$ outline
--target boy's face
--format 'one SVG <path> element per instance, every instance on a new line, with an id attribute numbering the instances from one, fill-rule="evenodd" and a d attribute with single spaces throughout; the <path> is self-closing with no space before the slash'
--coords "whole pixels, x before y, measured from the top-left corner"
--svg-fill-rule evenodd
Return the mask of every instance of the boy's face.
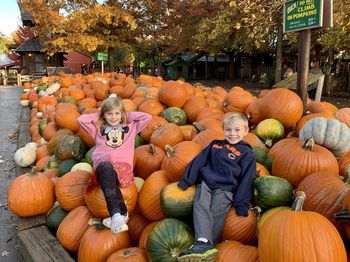
<path id="1" fill-rule="evenodd" d="M 236 144 L 241 141 L 242 141 L 244 136 L 247 135 L 248 131 L 248 129 L 245 121 L 239 119 L 234 121 L 231 124 L 225 125 L 224 130 L 225 139 L 232 144 Z"/>

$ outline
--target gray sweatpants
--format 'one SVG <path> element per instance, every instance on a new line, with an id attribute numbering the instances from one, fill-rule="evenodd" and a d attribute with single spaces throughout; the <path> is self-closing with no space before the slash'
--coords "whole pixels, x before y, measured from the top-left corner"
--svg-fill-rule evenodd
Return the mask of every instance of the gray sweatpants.
<path id="1" fill-rule="evenodd" d="M 233 192 L 228 192 L 220 189 L 212 190 L 203 182 L 198 185 L 197 184 L 193 210 L 193 215 L 195 234 L 195 240 L 201 237 L 209 240 L 209 242 L 215 245 L 219 242 L 221 233 L 224 223 L 226 216 L 232 205 L 233 199 Z"/>

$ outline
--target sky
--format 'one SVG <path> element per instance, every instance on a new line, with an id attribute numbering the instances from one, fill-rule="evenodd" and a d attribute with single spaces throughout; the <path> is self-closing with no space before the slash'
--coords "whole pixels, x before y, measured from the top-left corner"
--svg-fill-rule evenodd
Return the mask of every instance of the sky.
<path id="1" fill-rule="evenodd" d="M 0 0 L 0 32 L 5 35 L 8 36 L 18 28 L 21 24 L 19 7 L 18 6 L 16 0 Z"/>

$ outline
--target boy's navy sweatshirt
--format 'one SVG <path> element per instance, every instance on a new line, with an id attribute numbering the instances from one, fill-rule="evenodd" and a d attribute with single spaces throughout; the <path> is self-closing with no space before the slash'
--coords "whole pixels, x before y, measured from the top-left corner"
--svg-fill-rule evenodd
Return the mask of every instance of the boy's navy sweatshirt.
<path id="1" fill-rule="evenodd" d="M 226 140 L 214 140 L 198 155 L 190 162 L 185 171 L 182 178 L 177 185 L 182 189 L 185 190 L 190 186 L 194 184 L 200 184 L 203 180 L 211 190 L 220 189 L 227 191 L 232 192 L 234 196 L 233 205 L 238 215 L 243 216 L 248 216 L 249 203 L 252 197 L 252 190 L 253 181 L 256 175 L 256 161 L 250 145 L 243 141 L 236 144 L 231 144 Z"/>

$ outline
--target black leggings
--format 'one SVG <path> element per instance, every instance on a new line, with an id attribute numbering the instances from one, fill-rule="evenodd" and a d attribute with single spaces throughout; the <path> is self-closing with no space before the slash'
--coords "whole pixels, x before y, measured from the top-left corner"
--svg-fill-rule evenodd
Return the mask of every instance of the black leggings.
<path id="1" fill-rule="evenodd" d="M 96 171 L 97 179 L 101 187 L 105 197 L 107 203 L 107 207 L 111 217 L 116 213 L 120 213 L 122 215 L 126 215 L 127 211 L 127 208 L 124 202 L 124 200 L 120 190 L 118 186 L 119 182 L 116 172 L 113 166 L 110 162 L 103 161 L 97 166 Z"/>

